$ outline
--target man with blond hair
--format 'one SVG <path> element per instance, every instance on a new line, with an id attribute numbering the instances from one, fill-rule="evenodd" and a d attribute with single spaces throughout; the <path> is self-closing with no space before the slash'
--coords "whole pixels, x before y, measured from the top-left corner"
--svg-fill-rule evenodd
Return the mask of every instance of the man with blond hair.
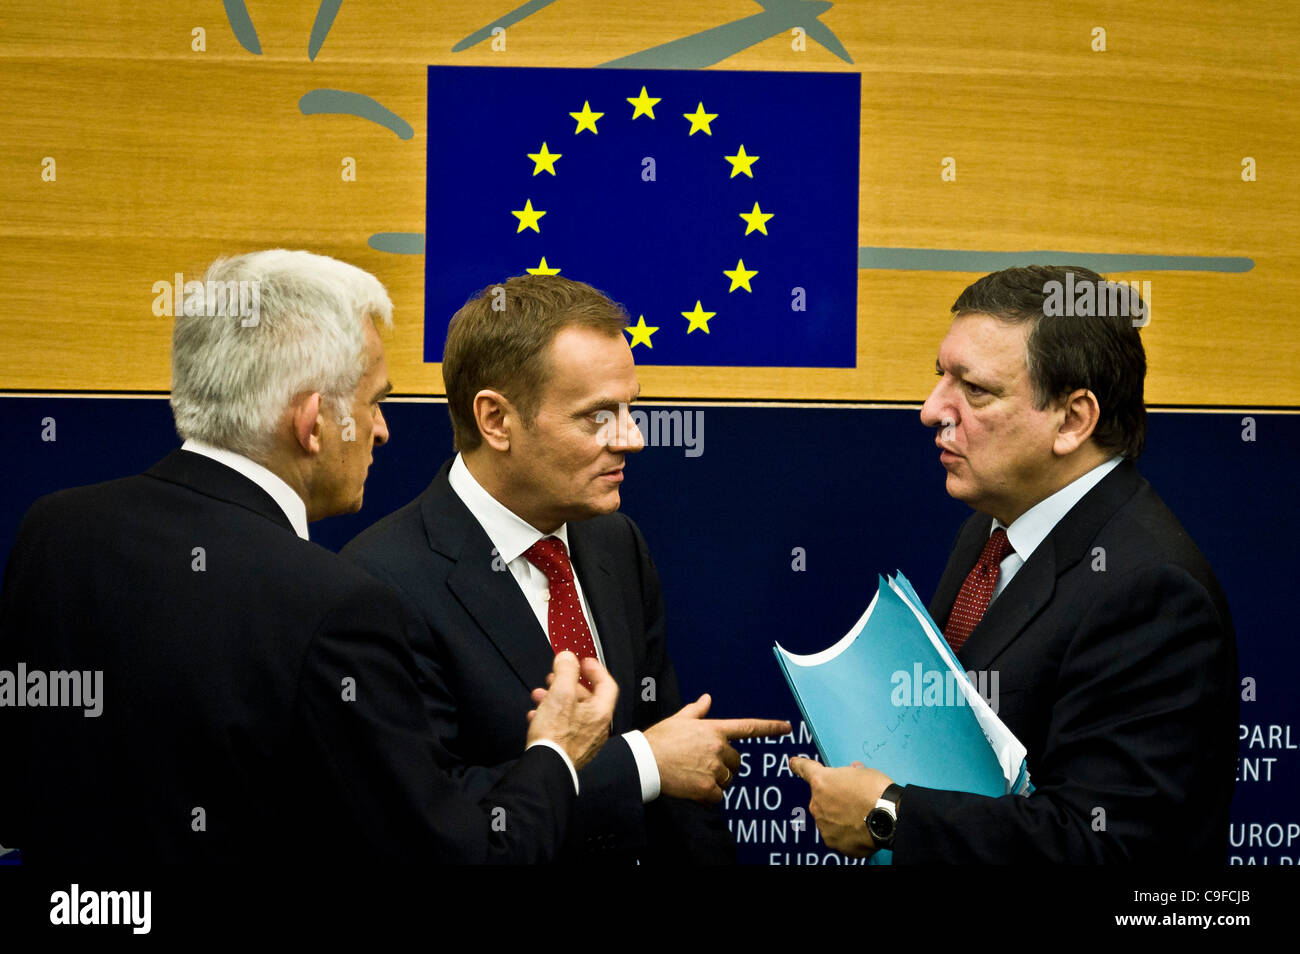
<path id="1" fill-rule="evenodd" d="M 789 732 L 789 724 L 767 719 L 704 719 L 712 702 L 707 694 L 683 706 L 666 642 L 665 612 L 657 572 L 637 525 L 618 511 L 626 458 L 645 444 L 627 409 L 640 393 L 633 358 L 623 334 L 627 313 L 597 289 L 559 276 L 519 276 L 485 289 L 460 310 L 450 324 L 442 368 L 458 454 L 445 464 L 423 495 L 358 536 L 342 553 L 402 592 L 416 620 L 414 650 L 424 669 L 426 700 L 433 724 L 469 792 L 481 793 L 515 765 L 523 750 L 510 728 L 530 705 L 529 688 L 545 675 L 555 653 L 565 650 L 603 661 L 622 689 L 611 740 L 582 775 L 583 794 L 565 860 L 719 863 L 734 860 L 734 843 L 714 806 L 741 766 L 732 739 Z"/>

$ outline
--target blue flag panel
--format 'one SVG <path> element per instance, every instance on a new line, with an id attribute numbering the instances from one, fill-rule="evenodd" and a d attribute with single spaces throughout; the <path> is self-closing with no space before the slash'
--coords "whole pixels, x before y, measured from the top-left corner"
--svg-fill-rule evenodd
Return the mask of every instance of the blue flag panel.
<path id="1" fill-rule="evenodd" d="M 430 66 L 428 70 L 428 157 L 426 226 L 425 361 L 441 361 L 448 319 L 469 297 L 483 288 L 525 271 L 549 270 L 594 285 L 625 305 L 637 330 L 627 334 L 639 364 L 780 367 L 852 367 L 856 362 L 859 74 L 831 73 L 508 68 Z"/>

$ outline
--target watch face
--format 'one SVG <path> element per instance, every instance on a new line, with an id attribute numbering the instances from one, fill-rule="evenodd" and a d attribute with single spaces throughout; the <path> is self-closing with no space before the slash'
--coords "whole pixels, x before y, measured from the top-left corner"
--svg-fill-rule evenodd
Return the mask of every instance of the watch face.
<path id="1" fill-rule="evenodd" d="M 891 837 L 894 829 L 894 818 L 886 811 L 882 809 L 873 809 L 867 816 L 868 829 L 874 839 L 887 839 Z"/>

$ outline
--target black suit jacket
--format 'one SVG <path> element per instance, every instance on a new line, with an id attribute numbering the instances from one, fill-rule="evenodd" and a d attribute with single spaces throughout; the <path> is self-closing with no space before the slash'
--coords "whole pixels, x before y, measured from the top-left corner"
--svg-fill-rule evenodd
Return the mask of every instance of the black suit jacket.
<path id="1" fill-rule="evenodd" d="M 1234 784 L 1238 698 L 1235 639 L 1225 597 L 1199 549 L 1131 462 L 1123 462 L 1094 487 L 1056 526 L 992 604 L 957 656 L 968 670 L 999 673 L 998 715 L 1027 747 L 1033 795 L 994 798 L 908 786 L 901 801 L 894 850 L 894 862 L 1173 862 L 1226 863 L 1228 811 Z M 977 513 L 963 525 L 930 608 L 936 623 L 944 627 L 962 583 L 988 538 L 992 518 Z"/>
<path id="2" fill-rule="evenodd" d="M 344 548 L 341 554 L 403 593 L 418 622 L 413 647 L 426 679 L 426 703 L 441 747 L 453 758 L 452 768 L 474 796 L 488 788 L 521 754 L 521 736 L 511 730 L 531 707 L 530 690 L 544 684 L 554 653 L 516 580 L 495 553 L 488 535 L 448 484 L 449 460 L 421 496 L 366 530 Z M 735 844 L 716 810 L 667 796 L 643 806 L 634 758 L 621 733 L 646 728 L 677 711 L 683 703 L 665 642 L 664 610 L 657 573 L 638 529 L 628 517 L 618 513 L 567 524 L 571 558 L 593 616 L 607 667 L 620 689 L 610 741 L 582 773 L 576 822 L 563 856 L 568 860 L 734 862 Z"/>
<path id="3" fill-rule="evenodd" d="M 328 551 L 297 537 L 275 501 L 251 480 L 209 458 L 178 450 L 141 475 L 53 494 L 35 503 L 23 522 L 8 564 L 0 612 L 0 670 L 103 670 L 103 714 L 87 719 L 80 709 L 0 708 L 0 746 L 5 764 L 0 793 L 0 843 L 23 848 L 26 861 L 124 859 L 168 862 L 277 860 L 346 862 L 377 858 L 470 862 L 543 860 L 555 854 L 576 799 L 570 774 L 556 752 L 537 746 L 476 803 L 436 767 L 439 757 L 419 696 L 400 601 L 391 591 Z M 521 715 L 512 728 L 521 745 L 527 728 Z"/>

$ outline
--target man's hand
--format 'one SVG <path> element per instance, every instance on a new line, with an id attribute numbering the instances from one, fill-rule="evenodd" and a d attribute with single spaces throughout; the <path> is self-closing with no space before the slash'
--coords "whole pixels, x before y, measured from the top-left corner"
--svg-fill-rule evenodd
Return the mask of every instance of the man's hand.
<path id="1" fill-rule="evenodd" d="M 556 654 L 551 675 L 548 679 L 550 690 L 534 690 L 533 697 L 539 706 L 528 713 L 529 725 L 526 743 L 548 738 L 563 748 L 579 770 L 589 763 L 608 738 L 618 689 L 614 679 L 595 658 L 585 658 L 580 662 L 572 652 L 567 651 Z M 579 673 L 592 684 L 591 692 L 579 683 Z"/>
<path id="2" fill-rule="evenodd" d="M 704 720 L 711 703 L 709 695 L 705 694 L 672 716 L 646 729 L 643 734 L 655 757 L 660 776 L 661 794 L 700 801 L 717 802 L 723 799 L 723 790 L 732 780 L 741 763 L 740 756 L 728 742 L 735 739 L 781 735 L 791 732 L 790 724 L 784 721 L 753 719 Z"/>
<path id="3" fill-rule="evenodd" d="M 811 796 L 809 807 L 824 841 L 830 848 L 854 857 L 862 857 L 874 852 L 875 846 L 864 821 L 892 780 L 877 770 L 867 768 L 857 761 L 847 767 L 829 768 L 818 762 L 797 756 L 789 761 L 790 770 L 810 784 Z"/>

